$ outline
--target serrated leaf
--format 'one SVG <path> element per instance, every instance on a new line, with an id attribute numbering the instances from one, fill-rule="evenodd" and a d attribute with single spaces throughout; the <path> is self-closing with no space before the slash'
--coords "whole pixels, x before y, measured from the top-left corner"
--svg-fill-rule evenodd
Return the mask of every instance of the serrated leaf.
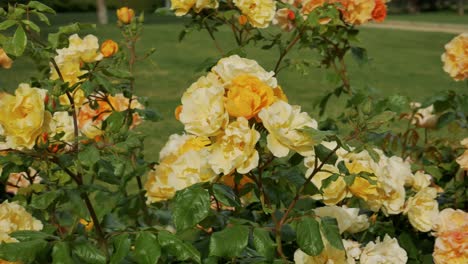
<path id="1" fill-rule="evenodd" d="M 74 254 L 81 260 L 85 263 L 101 264 L 105 264 L 106 262 L 106 258 L 104 254 L 100 251 L 99 251 L 95 245 L 91 245 L 88 241 L 84 242 L 81 242 L 72 246 L 72 253 Z"/>
<path id="2" fill-rule="evenodd" d="M 199 186 L 194 186 L 181 191 L 177 192 L 174 202 L 173 220 L 177 230 L 184 230 L 190 228 L 194 226 L 208 216 L 210 208 L 211 203 L 209 194 L 207 190 L 205 190 Z"/>
<path id="3" fill-rule="evenodd" d="M 344 250 L 344 245 L 343 245 L 339 230 L 337 221 L 335 218 L 327 217 L 322 217 L 321 220 L 321 226 L 322 230 L 325 237 L 328 241 L 330 245 L 340 250 Z"/>
<path id="4" fill-rule="evenodd" d="M 0 244 L 0 259 L 11 261 L 19 261 L 27 263 L 32 263 L 36 258 L 39 254 L 43 253 L 43 251 L 47 246 L 47 242 L 43 240 L 33 240 L 31 241 L 25 241 L 17 243 L 4 243 Z"/>
<path id="5" fill-rule="evenodd" d="M 134 253 L 135 255 L 135 259 L 138 264 L 157 264 L 161 254 L 161 249 L 160 245 L 156 236 L 150 232 L 142 231 L 137 236 L 135 242 L 135 249 Z"/>
<path id="6" fill-rule="evenodd" d="M 234 192 L 230 187 L 223 184 L 213 184 L 213 193 L 216 199 L 222 203 L 223 204 L 228 206 L 239 207 L 241 206 L 240 200 Z"/>
<path id="7" fill-rule="evenodd" d="M 30 27 L 30 29 L 31 29 L 38 33 L 40 32 L 40 30 L 39 26 L 38 26 L 33 22 L 29 20 L 22 20 L 22 23 L 25 25 Z"/>
<path id="8" fill-rule="evenodd" d="M 115 133 L 119 131 L 124 125 L 125 118 L 126 116 L 124 112 L 113 111 L 111 114 L 104 122 L 103 127 L 106 131 Z"/>
<path id="9" fill-rule="evenodd" d="M 249 235 L 249 228 L 246 226 L 232 226 L 234 227 L 229 227 L 221 231 L 213 233 L 210 239 L 209 252 L 209 256 L 228 257 L 232 257 L 239 256 L 246 247 L 247 247 Z"/>
<path id="10" fill-rule="evenodd" d="M 25 32 L 22 26 L 18 26 L 13 36 L 7 44 L 6 47 L 7 53 L 11 54 L 17 57 L 21 56 L 24 52 L 27 44 L 27 37 Z"/>
<path id="11" fill-rule="evenodd" d="M 130 251 L 131 242 L 128 234 L 122 234 L 113 238 L 114 251 L 110 260 L 110 264 L 117 264 L 121 263 L 123 259 L 127 256 Z"/>
<path id="12" fill-rule="evenodd" d="M 324 249 L 324 245 L 320 231 L 320 225 L 315 219 L 311 218 L 304 218 L 298 222 L 296 229 L 296 234 L 297 242 L 301 250 L 307 254 L 311 256 L 316 256 L 320 254 Z"/>
<path id="13" fill-rule="evenodd" d="M 75 263 L 71 256 L 71 252 L 68 243 L 60 241 L 55 244 L 52 250 L 52 264 L 68 264 Z"/>
<path id="14" fill-rule="evenodd" d="M 45 210 L 46 209 L 61 195 L 61 191 L 48 191 L 50 192 L 46 192 L 39 195 L 35 194 L 32 195 L 31 202 L 31 207 L 41 210 Z"/>
<path id="15" fill-rule="evenodd" d="M 255 248 L 258 253 L 264 257 L 269 261 L 271 261 L 274 257 L 276 252 L 276 248 L 275 244 L 270 235 L 270 234 L 271 233 L 264 229 L 259 228 L 255 228 L 253 231 L 253 243 Z"/>
<path id="16" fill-rule="evenodd" d="M 7 20 L 0 23 L 0 30 L 5 30 L 17 24 L 17 21 L 15 20 Z"/>
<path id="17" fill-rule="evenodd" d="M 38 11 L 43 12 L 54 14 L 55 14 L 55 11 L 50 7 L 40 2 L 36 1 L 30 1 L 27 6 L 30 8 L 35 9 Z"/>
<path id="18" fill-rule="evenodd" d="M 314 149 L 315 153 L 320 161 L 325 163 L 334 165 L 336 162 L 338 158 L 335 151 L 335 153 L 331 153 L 334 151 L 329 149 L 323 145 L 319 144 L 321 145 L 318 145 L 314 146 Z M 327 158 L 328 156 L 328 160 Z"/>
<path id="19" fill-rule="evenodd" d="M 170 255 L 174 256 L 177 260 L 181 261 L 185 261 L 191 259 L 197 263 L 201 263 L 201 259 L 200 252 L 190 244 L 185 242 L 176 236 L 166 231 L 161 231 L 158 235 L 158 240 L 160 244 L 164 251 Z"/>
<path id="20" fill-rule="evenodd" d="M 100 160 L 100 155 L 99 151 L 95 146 L 91 145 L 90 145 L 88 146 L 87 146 L 79 152 L 78 157 L 78 158 L 81 163 L 82 164 L 88 167 L 92 167 L 94 164 Z"/>
<path id="21" fill-rule="evenodd" d="M 44 240 L 51 237 L 54 237 L 49 234 L 42 232 L 38 231 L 26 230 L 18 230 L 20 231 L 16 231 L 10 234 L 10 236 L 15 238 L 20 241 L 43 240 Z"/>
<path id="22" fill-rule="evenodd" d="M 133 78 L 132 74 L 128 71 L 120 69 L 112 68 L 108 68 L 103 71 L 106 75 L 119 78 L 126 79 L 133 79 Z"/>

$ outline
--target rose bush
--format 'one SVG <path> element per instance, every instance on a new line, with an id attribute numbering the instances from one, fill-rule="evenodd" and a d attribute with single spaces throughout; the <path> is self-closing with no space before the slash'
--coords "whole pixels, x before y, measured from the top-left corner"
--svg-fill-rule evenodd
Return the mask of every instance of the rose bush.
<path id="1" fill-rule="evenodd" d="M 143 122 L 156 121 L 158 116 L 146 106 L 144 98 L 135 95 L 135 64 L 146 58 L 136 47 L 143 30 L 144 16 L 127 7 L 118 8 L 117 14 L 122 40 L 100 40 L 98 36 L 80 34 L 86 25 L 76 24 L 62 27 L 45 38 L 29 14 L 48 24 L 47 14 L 55 12 L 37 0 L 1 9 L 0 61 L 2 68 L 9 69 L 18 57 L 31 54 L 37 65 L 46 69 L 43 77 L 20 84 L 14 94 L 0 93 L 0 178 L 5 190 L 0 207 L 0 263 L 370 263 L 466 263 L 467 213 L 459 208 L 466 208 L 467 139 L 445 137 L 439 132 L 444 129 L 466 131 L 468 96 L 449 90 L 419 103 L 398 95 L 382 98 L 353 84 L 346 70 L 346 54 L 353 53 L 358 60 L 365 61 L 365 50 L 357 44 L 358 25 L 385 20 L 386 6 L 383 0 L 259 1 L 188 1 L 172 0 L 172 8 L 177 16 L 191 15 L 190 22 L 182 32 L 181 38 L 193 29 L 207 30 L 222 52 L 215 63 L 207 66 L 207 72 L 186 89 L 174 116 L 183 126 L 185 131 L 170 136 L 156 161 L 144 155 L 144 138 L 135 128 Z M 294 67 L 304 70 L 311 64 L 306 60 L 297 62 L 288 59 L 288 53 L 297 46 L 320 52 L 320 65 L 334 70 L 339 81 L 337 88 L 316 100 L 317 115 L 310 115 L 288 101 L 288 87 L 281 86 L 279 71 Z M 445 70 L 456 80 L 466 80 L 466 37 L 462 34 L 449 43 L 442 58 Z M 268 70 L 247 56 L 245 47 L 259 45 L 267 49 L 278 48 L 279 53 L 273 70 Z M 215 36 L 216 28 L 228 24 L 238 45 L 233 51 L 223 52 Z M 342 96 L 346 102 L 338 116 L 327 115 L 327 103 Z"/>

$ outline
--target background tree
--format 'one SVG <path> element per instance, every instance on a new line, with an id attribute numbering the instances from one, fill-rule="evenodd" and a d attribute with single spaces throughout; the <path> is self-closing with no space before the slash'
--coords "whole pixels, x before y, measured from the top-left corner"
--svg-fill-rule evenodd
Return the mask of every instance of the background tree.
<path id="1" fill-rule="evenodd" d="M 98 21 L 101 24 L 107 24 L 108 22 L 107 8 L 105 0 L 96 0 L 96 6 Z"/>

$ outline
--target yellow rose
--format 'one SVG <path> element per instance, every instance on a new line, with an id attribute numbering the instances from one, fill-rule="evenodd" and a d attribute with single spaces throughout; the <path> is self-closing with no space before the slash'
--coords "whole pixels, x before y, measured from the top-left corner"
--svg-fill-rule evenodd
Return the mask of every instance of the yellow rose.
<path id="1" fill-rule="evenodd" d="M 301 12 L 302 14 L 307 15 L 317 8 L 323 6 L 326 2 L 326 0 L 307 0 L 303 2 Z"/>
<path id="2" fill-rule="evenodd" d="M 458 264 L 467 263 L 468 259 L 468 213 L 461 210 L 455 210 L 451 208 L 446 208 L 440 212 L 434 225 L 433 228 L 436 232 L 435 234 L 436 238 L 433 255 L 434 261 L 437 264 Z"/>
<path id="3" fill-rule="evenodd" d="M 414 175 L 414 177 L 412 185 L 412 189 L 416 191 L 418 191 L 429 186 L 431 184 L 431 180 L 432 178 L 430 175 L 426 174 L 422 171 L 417 171 Z"/>
<path id="4" fill-rule="evenodd" d="M 1 47 L 0 50 L 0 67 L 4 68 L 5 69 L 10 69 L 12 65 L 13 62 Z"/>
<path id="5" fill-rule="evenodd" d="M 52 119 L 55 124 L 55 130 L 53 134 L 58 134 L 63 133 L 63 136 L 59 139 L 67 142 L 73 142 L 74 138 L 74 123 L 73 118 L 68 112 L 64 111 L 58 111 L 60 112 L 55 112 Z"/>
<path id="6" fill-rule="evenodd" d="M 46 95 L 46 90 L 36 88 L 32 88 L 27 84 L 19 84 L 19 86 L 15 92 L 15 96 L 4 93 L 0 93 L 0 124 L 3 128 L 7 141 L 6 143 L 10 148 L 21 149 L 25 148 L 30 149 L 34 147 L 37 137 L 44 131 L 46 131 L 51 118 L 51 114 L 45 110 L 44 100 Z"/>
<path id="7" fill-rule="evenodd" d="M 9 236 L 12 232 L 23 230 L 30 230 L 37 231 L 42 230 L 43 226 L 41 222 L 33 217 L 24 208 L 15 202 L 9 203 L 7 200 L 0 205 L 0 243 L 5 243 L 18 242 L 16 239 Z"/>
<path id="8" fill-rule="evenodd" d="M 437 189 L 428 187 L 423 189 L 422 189 L 414 196 L 409 198 L 405 209 L 404 213 L 407 214 L 410 222 L 413 227 L 422 232 L 429 232 L 432 228 L 434 222 L 438 215 L 438 202 L 436 201 L 437 195 Z"/>
<path id="9" fill-rule="evenodd" d="M 275 1 L 271 0 L 234 0 L 233 3 L 239 8 L 243 15 L 247 16 L 248 20 L 252 25 L 253 27 L 260 28 L 266 28 L 274 18 L 276 9 Z"/>
<path id="10" fill-rule="evenodd" d="M 277 157 L 285 157 L 289 152 L 291 150 L 295 151 L 304 156 L 310 156 L 313 152 L 313 147 L 315 143 L 312 137 L 302 130 L 305 129 L 317 129 L 317 122 L 304 112 L 300 112 L 300 106 L 292 106 L 281 100 L 274 103 L 268 107 L 264 108 L 259 112 L 258 116 L 269 133 L 267 137 L 267 145 L 269 150 Z"/>
<path id="11" fill-rule="evenodd" d="M 445 46 L 445 52 L 441 57 L 444 64 L 443 69 L 453 78 L 457 81 L 464 80 L 468 78 L 468 33 L 462 33 L 453 39 L 447 44 Z"/>
<path id="12" fill-rule="evenodd" d="M 225 101 L 227 110 L 230 116 L 237 117 L 244 117 L 249 119 L 257 115 L 260 110 L 272 104 L 275 101 L 273 89 L 254 76 L 248 75 L 240 75 L 232 80 L 227 93 Z"/>
<path id="13" fill-rule="evenodd" d="M 468 138 L 466 138 L 461 141 L 461 146 L 462 144 L 465 148 L 465 149 L 464 153 L 461 156 L 456 159 L 456 161 L 460 166 L 463 170 L 468 170 Z"/>
<path id="14" fill-rule="evenodd" d="M 219 4 L 217 0 L 171 0 L 171 9 L 176 11 L 175 12 L 176 16 L 181 16 L 185 15 L 193 8 L 196 13 L 199 13 L 201 10 L 206 9 L 217 9 Z"/>
<path id="15" fill-rule="evenodd" d="M 227 124 L 229 117 L 225 109 L 224 102 L 224 88 L 221 86 L 210 86 L 204 87 L 190 89 L 182 96 L 182 109 L 179 115 L 179 121 L 184 124 L 186 131 L 195 135 L 204 136 L 213 136 L 219 134 L 224 126 Z"/>
<path id="16" fill-rule="evenodd" d="M 375 5 L 375 0 L 339 0 L 342 6 L 341 10 L 345 21 L 350 24 L 359 25 L 367 22 L 372 19 L 372 13 L 374 9 Z"/>
<path id="17" fill-rule="evenodd" d="M 118 52 L 119 48 L 118 44 L 112 40 L 110 39 L 105 41 L 101 44 L 101 48 L 100 50 L 103 55 L 103 57 L 105 57 L 107 58 L 112 56 Z"/>
<path id="18" fill-rule="evenodd" d="M 219 83 L 227 89 L 233 80 L 237 77 L 243 75 L 249 75 L 254 76 L 270 87 L 274 88 L 278 87 L 276 78 L 274 77 L 275 73 L 272 71 L 268 72 L 259 65 L 256 61 L 239 57 L 238 55 L 233 55 L 222 59 L 210 70 L 217 77 L 211 77 L 211 79 L 217 78 Z"/>
<path id="19" fill-rule="evenodd" d="M 260 133 L 253 128 L 250 128 L 247 120 L 240 116 L 237 120 L 229 124 L 222 135 L 218 136 L 217 141 L 213 144 L 211 153 L 209 157 L 209 162 L 214 172 L 218 174 L 223 173 L 225 176 L 235 170 L 241 174 L 245 174 L 258 166 L 259 156 L 255 146 L 260 137 Z"/>
<path id="20" fill-rule="evenodd" d="M 118 9 L 117 9 L 116 13 L 119 21 L 123 23 L 124 24 L 129 24 L 135 15 L 135 13 L 133 9 L 127 7 L 123 7 Z"/>
<path id="21" fill-rule="evenodd" d="M 96 36 L 89 34 L 82 39 L 76 34 L 74 34 L 69 37 L 69 45 L 68 49 L 74 51 L 80 58 L 84 62 L 88 63 L 97 61 L 102 59 L 103 55 L 99 51 L 99 46 L 98 39 Z"/>
<path id="22" fill-rule="evenodd" d="M 342 239 L 343 244 L 346 252 L 347 264 L 355 264 L 357 260 L 359 260 L 361 253 L 361 245 L 357 242 L 355 241 Z"/>
<path id="23" fill-rule="evenodd" d="M 343 175 L 338 175 L 337 179 L 326 186 L 322 189 L 323 181 L 335 174 L 339 174 L 339 170 L 334 166 L 326 164 L 321 168 L 323 169 L 312 177 L 312 183 L 323 193 L 314 195 L 312 198 L 316 199 L 321 200 L 327 205 L 335 205 L 341 201 L 348 196 L 348 193 L 346 183 L 344 180 Z M 306 177 L 310 176 L 312 172 L 312 169 L 309 169 L 306 174 Z"/>
<path id="24" fill-rule="evenodd" d="M 399 246 L 397 239 L 389 237 L 387 234 L 381 242 L 379 237 L 375 242 L 369 242 L 362 250 L 360 258 L 360 263 L 363 264 L 387 263 L 398 264 L 404 264 L 407 262 L 408 258 L 407 254 L 405 250 Z"/>
<path id="25" fill-rule="evenodd" d="M 194 184 L 201 182 L 211 181 L 217 174 L 213 171 L 208 163 L 209 147 L 202 145 L 211 143 L 207 137 L 185 136 L 172 135 L 166 145 L 161 152 L 160 157 L 160 163 L 148 174 L 148 178 L 145 184 L 147 203 L 150 203 L 170 199 L 175 195 L 176 191 L 181 190 Z"/>
<path id="26" fill-rule="evenodd" d="M 340 207 L 332 205 L 334 206 L 329 206 L 319 207 L 314 210 L 315 214 L 320 217 L 331 217 L 336 219 L 337 221 L 340 234 L 344 232 L 357 233 L 367 229 L 369 226 L 369 221 L 367 215 L 359 215 L 359 208 L 349 208 L 345 206 Z"/>

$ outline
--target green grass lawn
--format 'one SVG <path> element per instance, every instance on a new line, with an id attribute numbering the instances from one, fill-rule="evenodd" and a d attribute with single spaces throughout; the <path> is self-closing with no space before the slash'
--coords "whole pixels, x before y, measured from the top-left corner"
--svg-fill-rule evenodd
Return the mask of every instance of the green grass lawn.
<path id="1" fill-rule="evenodd" d="M 359 66 L 350 56 L 348 63 L 352 85 L 357 88 L 370 87 L 377 89 L 384 95 L 400 94 L 408 96 L 415 100 L 421 100 L 437 92 L 449 89 L 466 92 L 466 84 L 454 81 L 443 71 L 440 57 L 443 52 L 443 46 L 455 36 L 448 34 L 376 29 L 363 29 L 361 34 L 362 46 L 366 48 L 371 59 L 367 65 Z M 182 127 L 174 118 L 173 111 L 180 102 L 180 97 L 184 91 L 201 73 L 195 71 L 206 58 L 217 57 L 218 53 L 206 32 L 198 32 L 191 34 L 181 43 L 177 41 L 179 32 L 184 27 L 180 20 L 150 17 L 150 23 L 145 26 L 145 31 L 138 48 L 141 53 L 152 47 L 157 49 L 156 53 L 148 60 L 142 62 L 137 68 L 136 94 L 149 98 L 150 106 L 161 113 L 165 120 L 155 123 L 146 123 L 139 129 L 148 135 L 147 152 L 150 158 L 155 157 L 171 133 L 182 133 Z M 313 101 L 318 96 L 334 88 L 326 79 L 327 70 L 314 68 L 305 76 L 292 69 L 285 70 L 279 74 L 278 80 L 289 98 L 291 104 L 299 104 L 314 116 Z M 0 90 L 13 91 L 20 82 L 28 81 L 30 77 L 37 75 L 29 59 L 23 58 L 16 62 L 11 70 L 0 70 Z M 276 51 L 265 51 L 258 48 L 248 48 L 248 57 L 257 60 L 264 68 L 271 70 L 277 57 Z M 112 25 L 98 27 L 94 33 L 102 40 L 109 38 L 119 39 L 118 29 Z M 224 49 L 228 51 L 234 42 L 227 29 L 222 29 L 217 35 Z M 306 50 L 296 50 L 289 56 L 314 59 L 316 55 Z M 71 21 L 76 19 L 76 14 L 58 15 L 55 22 Z M 90 14 L 78 15 L 82 21 L 95 22 L 94 15 Z M 341 108 L 330 106 L 330 112 L 339 112 Z"/>
<path id="2" fill-rule="evenodd" d="M 389 21 L 396 20 L 415 22 L 438 23 L 446 23 L 457 24 L 468 25 L 468 13 L 461 17 L 454 12 L 445 12 L 441 11 L 439 12 L 428 12 L 416 14 L 391 14 L 387 17 Z"/>

